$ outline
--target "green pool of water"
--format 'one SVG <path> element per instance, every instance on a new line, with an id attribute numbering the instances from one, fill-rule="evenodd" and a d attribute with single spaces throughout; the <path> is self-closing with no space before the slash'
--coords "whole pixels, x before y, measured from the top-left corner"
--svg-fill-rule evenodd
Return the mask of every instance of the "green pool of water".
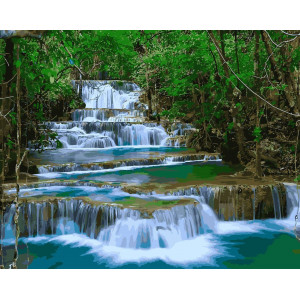
<path id="1" fill-rule="evenodd" d="M 226 174 L 232 174 L 236 171 L 234 168 L 217 161 L 207 162 L 194 162 L 182 164 L 167 165 L 147 167 L 125 167 L 124 169 L 107 171 L 105 170 L 90 172 L 81 172 L 59 173 L 51 172 L 53 173 L 40 174 L 41 179 L 57 178 L 60 180 L 79 180 L 83 181 L 106 182 L 129 183 L 145 183 L 149 182 L 156 183 L 180 183 L 193 182 L 199 180 L 203 180 L 210 181 L 214 180 L 217 175 Z"/>

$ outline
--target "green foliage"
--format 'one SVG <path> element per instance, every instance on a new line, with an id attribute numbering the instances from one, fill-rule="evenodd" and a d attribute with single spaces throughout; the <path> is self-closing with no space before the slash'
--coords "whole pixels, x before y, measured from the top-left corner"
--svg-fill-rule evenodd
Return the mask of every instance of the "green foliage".
<path id="1" fill-rule="evenodd" d="M 292 120 L 291 119 L 288 123 L 288 127 L 289 126 L 293 128 L 295 128 L 296 124 L 296 122 Z"/>
<path id="2" fill-rule="evenodd" d="M 234 123 L 232 122 L 228 124 L 228 129 L 227 129 L 230 134 L 234 126 Z"/>
<path id="3" fill-rule="evenodd" d="M 298 183 L 300 182 L 300 175 L 299 175 L 293 180 Z"/>
<path id="4" fill-rule="evenodd" d="M 75 109 L 77 106 L 77 104 L 75 100 L 72 100 L 70 103 L 70 108 Z"/>
<path id="5" fill-rule="evenodd" d="M 190 101 L 179 101 L 179 100 L 175 102 L 170 110 L 166 110 L 162 111 L 161 116 L 165 116 L 169 118 L 169 119 L 173 121 L 175 119 L 184 117 L 189 112 L 193 109 L 194 105 L 194 103 Z"/>
<path id="6" fill-rule="evenodd" d="M 242 111 L 243 107 L 242 103 L 239 103 L 239 102 L 235 104 L 235 107 L 238 108 L 239 111 Z"/>
<path id="7" fill-rule="evenodd" d="M 8 134 L 7 139 L 7 143 L 6 143 L 9 148 L 9 149 L 13 149 L 13 148 L 15 144 L 11 138 L 10 134 Z"/>
<path id="8" fill-rule="evenodd" d="M 16 113 L 12 111 L 10 113 L 9 111 L 9 116 L 11 119 L 11 121 L 12 125 L 16 125 L 17 124 L 16 117 Z"/>
<path id="9" fill-rule="evenodd" d="M 63 147 L 63 145 L 57 138 L 56 143 L 56 148 L 58 149 Z"/>
<path id="10" fill-rule="evenodd" d="M 254 141 L 259 142 L 260 142 L 262 137 L 261 132 L 261 128 L 259 127 L 255 127 L 253 131 Z"/>
<path id="11" fill-rule="evenodd" d="M 21 60 L 19 60 L 21 59 L 17 60 L 15 64 L 16 68 L 19 68 L 21 65 Z"/>
<path id="12" fill-rule="evenodd" d="M 261 109 L 259 112 L 259 117 L 263 116 L 264 114 L 264 109 Z"/>

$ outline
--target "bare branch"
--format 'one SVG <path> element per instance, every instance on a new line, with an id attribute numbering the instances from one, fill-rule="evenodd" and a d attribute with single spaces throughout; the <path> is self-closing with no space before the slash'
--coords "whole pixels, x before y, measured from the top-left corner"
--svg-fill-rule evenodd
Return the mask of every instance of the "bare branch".
<path id="1" fill-rule="evenodd" d="M 11 125 L 7 118 L 6 119 L 7 114 L 5 115 L 4 116 L 0 110 L 0 119 L 1 117 L 5 119 L 9 126 L 11 126 Z"/>
<path id="2" fill-rule="evenodd" d="M 1 83 L 1 85 L 7 84 L 8 83 L 12 81 L 16 76 L 16 73 L 11 79 L 6 82 Z"/>
<path id="3" fill-rule="evenodd" d="M 282 30 L 280 31 L 287 35 L 292 36 L 300 36 L 300 34 L 293 34 L 286 32 Z"/>
<path id="4" fill-rule="evenodd" d="M 18 165 L 16 165 L 16 173 L 18 171 L 24 159 L 29 151 L 30 150 L 25 150 L 25 152 L 24 152 L 22 157 Z"/>
<path id="5" fill-rule="evenodd" d="M 271 57 L 274 53 L 274 52 L 277 48 L 281 48 L 283 45 L 291 42 L 298 38 L 300 35 L 299 36 L 295 36 L 294 38 L 289 40 L 283 41 L 279 44 L 274 43 L 270 36 L 268 32 L 265 29 L 265 31 L 267 34 L 272 43 L 276 45 L 276 47 L 269 56 L 265 62 L 264 66 L 264 70 L 266 73 L 266 69 L 267 63 L 270 59 Z"/>
<path id="6" fill-rule="evenodd" d="M 2 100 L 10 98 L 14 98 L 14 96 L 10 96 L 6 97 L 0 98 L 0 100 Z"/>

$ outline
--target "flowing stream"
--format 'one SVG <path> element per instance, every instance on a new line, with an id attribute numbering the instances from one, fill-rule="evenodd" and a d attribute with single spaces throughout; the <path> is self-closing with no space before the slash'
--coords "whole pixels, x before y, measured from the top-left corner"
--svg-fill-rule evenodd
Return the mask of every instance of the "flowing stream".
<path id="1" fill-rule="evenodd" d="M 298 209 L 299 193 L 295 184 L 284 184 L 285 197 L 277 186 L 269 186 L 270 202 L 260 201 L 259 192 L 255 187 L 246 198 L 241 200 L 238 190 L 210 186 L 190 187 L 191 183 L 203 180 L 213 180 L 217 174 L 234 173 L 233 169 L 225 165 L 218 154 L 213 155 L 191 154 L 187 148 L 169 147 L 180 144 L 175 140 L 192 127 L 187 124 L 174 124 L 168 133 L 162 125 L 145 121 L 147 106 L 139 101 L 140 89 L 135 83 L 112 81 L 85 81 L 82 87 L 82 96 L 87 108 L 72 111 L 72 121 L 45 123 L 49 128 L 57 132 L 64 149 L 47 150 L 41 154 L 32 153 L 31 157 L 38 162 L 39 182 L 22 186 L 20 192 L 19 231 L 20 229 L 18 268 L 25 268 L 196 268 L 270 268 L 275 267 L 300 268 L 300 247 L 293 235 L 294 219 Z M 8 268 L 12 260 L 15 237 L 15 205 L 7 205 L 1 218 L 1 238 L 4 254 L 4 265 Z M 140 186 L 146 189 L 131 192 L 122 188 L 124 184 L 128 187 Z M 173 192 L 158 193 L 150 189 L 163 186 Z M 6 194 L 11 195 L 16 191 L 11 188 Z M 72 84 L 79 91 L 78 81 Z M 179 184 L 184 187 L 178 189 L 174 188 Z"/>

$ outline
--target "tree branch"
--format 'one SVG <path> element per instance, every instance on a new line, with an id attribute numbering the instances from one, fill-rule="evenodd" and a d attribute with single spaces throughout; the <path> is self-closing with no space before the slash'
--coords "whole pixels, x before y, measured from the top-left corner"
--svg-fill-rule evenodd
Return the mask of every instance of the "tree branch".
<path id="1" fill-rule="evenodd" d="M 30 150 L 25 150 L 25 152 L 24 152 L 22 157 L 19 163 L 19 164 L 16 165 L 16 173 L 18 171 L 24 159 L 29 151 Z"/>

